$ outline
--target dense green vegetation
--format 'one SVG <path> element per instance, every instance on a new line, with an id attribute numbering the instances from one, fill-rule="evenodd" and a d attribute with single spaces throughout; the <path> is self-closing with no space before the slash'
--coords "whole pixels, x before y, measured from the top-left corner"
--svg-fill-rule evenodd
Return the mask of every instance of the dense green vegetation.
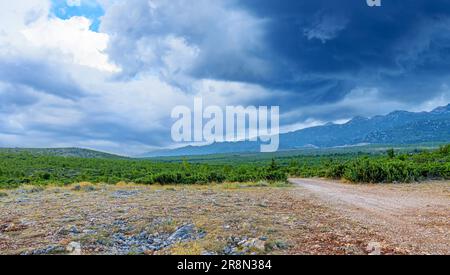
<path id="1" fill-rule="evenodd" d="M 300 161 L 292 160 L 287 170 L 291 176 L 306 177 L 322 177 L 338 179 L 345 179 L 352 182 L 381 183 L 408 182 L 419 181 L 429 179 L 450 179 L 450 145 L 446 145 L 435 151 L 430 151 L 403 153 L 396 155 L 395 151 L 391 149 L 387 150 L 385 154 L 378 154 L 374 155 L 368 154 L 325 156 L 315 158 L 308 157 Z"/>
<path id="2" fill-rule="evenodd" d="M 270 181 L 287 181 L 287 176 L 281 168 L 271 164 L 263 165 L 241 164 L 237 165 L 207 164 L 197 164 L 184 161 L 176 163 L 158 162 L 146 160 L 118 159 L 91 159 L 37 155 L 23 152 L 19 153 L 0 153 L 0 187 L 14 187 L 24 184 L 68 184 L 86 181 L 96 183 L 117 183 L 123 181 L 144 184 L 204 184 L 214 182 L 245 182 L 265 180 Z"/>
<path id="3" fill-rule="evenodd" d="M 215 154 L 184 156 L 156 157 L 146 158 L 150 160 L 169 162 L 179 162 L 183 160 L 188 160 L 189 162 L 202 163 L 211 163 L 230 164 L 254 162 L 269 162 L 273 159 L 281 161 L 289 160 L 293 158 L 313 157 L 313 158 L 325 156 L 347 156 L 351 158 L 362 155 L 368 155 L 372 156 L 377 155 L 385 155 L 389 150 L 393 149 L 396 154 L 401 154 L 418 153 L 426 151 L 434 151 L 447 144 L 448 143 L 431 142 L 426 143 L 410 144 L 391 145 L 385 144 L 374 144 L 355 146 L 350 146 L 327 148 L 301 148 L 290 150 L 282 150 L 272 153 L 248 152 Z"/>
<path id="4" fill-rule="evenodd" d="M 450 144 L 433 151 L 400 152 L 389 150 L 382 153 L 351 153 L 290 156 L 271 159 L 254 157 L 241 159 L 232 156 L 228 159 L 217 161 L 211 159 L 207 162 L 201 161 L 197 162 L 188 159 L 164 161 L 111 158 L 106 159 L 65 157 L 35 154 L 27 152 L 0 152 L 0 187 L 16 187 L 23 184 L 68 184 L 86 181 L 96 183 L 115 183 L 123 181 L 144 184 L 200 184 L 228 182 L 274 181 L 286 181 L 288 176 L 301 177 L 316 177 L 341 178 L 354 182 L 409 182 L 430 179 L 450 179 Z"/>

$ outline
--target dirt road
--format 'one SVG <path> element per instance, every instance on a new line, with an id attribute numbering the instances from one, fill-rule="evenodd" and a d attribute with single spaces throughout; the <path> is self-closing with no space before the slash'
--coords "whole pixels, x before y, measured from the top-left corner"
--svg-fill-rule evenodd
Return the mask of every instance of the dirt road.
<path id="1" fill-rule="evenodd" d="M 345 184 L 340 182 L 316 179 L 291 179 L 290 181 L 298 186 L 297 190 L 303 196 L 307 196 L 315 202 L 329 207 L 342 215 L 358 222 L 364 226 L 374 229 L 394 243 L 405 249 L 414 253 L 437 254 L 450 254 L 450 182 L 434 182 L 418 184 L 386 185 L 361 185 Z"/>

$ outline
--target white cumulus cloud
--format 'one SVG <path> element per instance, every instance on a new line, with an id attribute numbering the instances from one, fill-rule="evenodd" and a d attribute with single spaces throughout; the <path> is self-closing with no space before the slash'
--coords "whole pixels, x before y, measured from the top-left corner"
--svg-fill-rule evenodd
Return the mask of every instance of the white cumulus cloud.
<path id="1" fill-rule="evenodd" d="M 107 34 L 94 32 L 89 29 L 91 24 L 90 20 L 84 17 L 72 17 L 66 20 L 57 18 L 43 19 L 37 21 L 31 24 L 26 28 L 22 30 L 23 34 L 33 46 L 50 49 L 49 51 L 61 53 L 72 62 L 81 65 L 92 67 L 101 70 L 112 72 L 118 72 L 120 69 L 115 65 L 110 63 L 107 56 L 104 52 L 108 44 L 109 38 Z"/>

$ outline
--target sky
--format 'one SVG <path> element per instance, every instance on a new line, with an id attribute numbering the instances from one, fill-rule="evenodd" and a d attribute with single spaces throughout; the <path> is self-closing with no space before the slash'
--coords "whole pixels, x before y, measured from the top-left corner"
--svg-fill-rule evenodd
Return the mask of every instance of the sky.
<path id="1" fill-rule="evenodd" d="M 382 0 L 382 7 L 368 7 L 365 0 L 330 1 L 326 0 L 241 0 L 22 0 L 10 1 L 0 0 L 0 147 L 81 147 L 128 155 L 133 155 L 156 149 L 177 146 L 170 139 L 171 111 L 177 105 L 192 106 L 194 97 L 202 97 L 205 105 L 255 105 L 280 106 L 281 130 L 290 131 L 331 122 L 343 122 L 355 116 L 370 116 L 386 114 L 395 110 L 426 111 L 450 103 L 450 2 L 446 0 Z"/>

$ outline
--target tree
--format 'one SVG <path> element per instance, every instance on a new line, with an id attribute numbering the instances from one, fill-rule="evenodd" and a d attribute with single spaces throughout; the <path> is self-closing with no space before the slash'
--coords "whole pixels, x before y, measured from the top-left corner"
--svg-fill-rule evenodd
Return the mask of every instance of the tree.
<path id="1" fill-rule="evenodd" d="M 274 158 L 272 158 L 272 159 L 269 170 L 274 171 L 278 170 L 278 166 Z"/>
<path id="2" fill-rule="evenodd" d="M 393 148 L 389 149 L 388 148 L 387 153 L 388 157 L 391 159 L 395 158 L 395 152 Z"/>

